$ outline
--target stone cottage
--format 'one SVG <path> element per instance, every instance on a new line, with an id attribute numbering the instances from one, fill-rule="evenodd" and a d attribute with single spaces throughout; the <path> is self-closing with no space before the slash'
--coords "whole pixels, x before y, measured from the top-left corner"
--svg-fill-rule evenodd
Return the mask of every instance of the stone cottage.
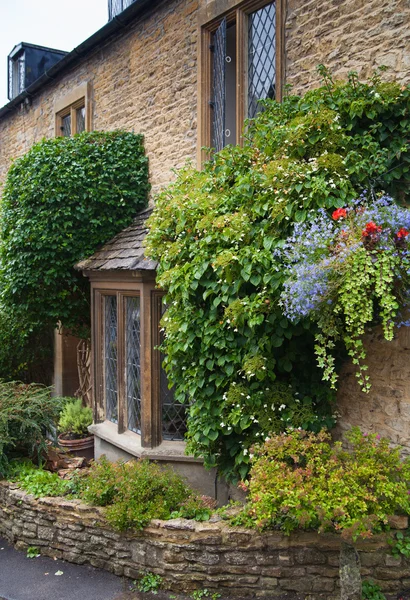
<path id="1" fill-rule="evenodd" d="M 172 179 L 172 171 L 189 159 L 201 166 L 203 145 L 220 148 L 229 143 L 240 143 L 244 118 L 255 115 L 259 98 L 275 97 L 280 100 L 285 84 L 291 84 L 297 93 L 317 84 L 316 65 L 324 62 L 338 78 L 354 68 L 364 78 L 380 65 L 389 66 L 388 77 L 407 83 L 410 75 L 410 6 L 407 0 L 162 0 L 138 0 L 115 3 L 110 0 L 110 22 L 72 51 L 62 55 L 33 82 L 21 80 L 11 86 L 10 102 L 0 109 L 0 187 L 4 180 L 11 160 L 21 155 L 44 136 L 69 135 L 85 130 L 125 129 L 144 134 L 153 194 Z M 79 266 L 91 280 L 93 309 L 92 372 L 97 456 L 104 452 L 110 456 L 146 456 L 177 465 L 210 494 L 217 490 L 214 474 L 203 475 L 200 462 L 184 455 L 184 407 L 174 405 L 161 365 L 161 357 L 155 347 L 160 340 L 161 292 L 155 288 L 155 264 L 145 258 L 142 245 L 148 210 L 139 215 L 134 224 Z M 367 398 L 353 388 L 353 378 L 347 369 L 340 394 L 341 427 L 358 423 L 386 434 L 410 448 L 410 400 L 409 333 L 403 330 L 394 343 L 377 342 L 378 356 L 372 361 L 375 373 L 372 397 Z M 75 340 L 56 334 L 55 363 L 55 385 L 59 394 L 72 394 L 78 386 L 76 378 Z M 24 43 L 10 54 L 10 78 L 24 76 Z"/>

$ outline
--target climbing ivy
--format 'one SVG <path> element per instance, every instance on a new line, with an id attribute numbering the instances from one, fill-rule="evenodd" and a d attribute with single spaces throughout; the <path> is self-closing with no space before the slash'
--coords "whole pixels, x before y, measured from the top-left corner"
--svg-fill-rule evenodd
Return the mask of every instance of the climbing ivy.
<path id="1" fill-rule="evenodd" d="M 146 205 L 149 186 L 147 161 L 144 152 L 142 136 L 120 131 L 84 133 L 70 138 L 62 137 L 41 141 L 11 166 L 6 179 L 1 212 L 0 275 L 1 301 L 7 312 L 11 311 L 15 322 L 24 322 L 28 328 L 55 327 L 58 322 L 73 332 L 87 335 L 90 317 L 88 280 L 73 268 L 75 263 L 93 253 L 100 246 L 129 224 L 137 211 Z"/>
<path id="2" fill-rule="evenodd" d="M 335 422 L 331 404 L 334 396 L 315 367 L 314 346 L 315 323 L 305 319 L 295 324 L 286 318 L 279 302 L 285 277 L 280 253 L 295 223 L 314 219 L 321 208 L 330 211 L 351 205 L 364 188 L 374 192 L 383 189 L 405 202 L 410 178 L 410 123 L 409 110 L 410 88 L 384 82 L 377 73 L 369 82 L 359 82 L 356 73 L 351 73 L 347 82 L 333 82 L 327 70 L 320 67 L 323 86 L 302 96 L 288 95 L 282 103 L 266 100 L 263 110 L 247 128 L 247 139 L 243 147 L 228 147 L 211 157 L 201 172 L 188 165 L 180 171 L 176 181 L 159 196 L 149 224 L 148 251 L 159 263 L 157 283 L 166 290 L 167 312 L 163 320 L 165 331 L 166 369 L 175 389 L 177 399 L 191 404 L 188 426 L 189 450 L 231 478 L 244 477 L 248 471 L 249 449 L 254 442 L 270 433 L 294 427 L 316 431 Z"/>

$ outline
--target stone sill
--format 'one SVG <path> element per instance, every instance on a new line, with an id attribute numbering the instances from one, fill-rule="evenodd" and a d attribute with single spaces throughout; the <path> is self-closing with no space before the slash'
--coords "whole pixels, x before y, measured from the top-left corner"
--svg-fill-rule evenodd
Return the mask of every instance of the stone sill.
<path id="1" fill-rule="evenodd" d="M 103 422 L 89 426 L 88 430 L 97 437 L 138 458 L 146 458 L 157 461 L 166 461 L 203 464 L 203 460 L 185 454 L 186 443 L 178 441 L 164 441 L 158 446 L 154 448 L 141 447 L 141 439 L 139 435 L 131 431 L 127 430 L 119 435 L 116 424 L 109 421 Z"/>

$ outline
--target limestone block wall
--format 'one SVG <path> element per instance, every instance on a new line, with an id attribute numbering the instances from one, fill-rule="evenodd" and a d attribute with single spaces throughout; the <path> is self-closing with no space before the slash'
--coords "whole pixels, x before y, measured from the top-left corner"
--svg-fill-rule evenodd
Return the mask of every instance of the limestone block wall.
<path id="1" fill-rule="evenodd" d="M 205 587 L 223 594 L 258 597 L 320 600 L 335 600 L 341 597 L 338 589 L 340 536 L 329 534 L 298 533 L 288 537 L 276 532 L 261 534 L 242 528 L 232 528 L 222 521 L 200 523 L 179 519 L 168 521 L 153 521 L 144 531 L 131 534 L 115 532 L 105 523 L 102 510 L 60 498 L 45 498 L 37 500 L 5 482 L 0 482 L 0 534 L 21 549 L 36 545 L 42 554 L 81 564 L 87 563 L 130 578 L 137 578 L 142 570 L 154 572 L 163 577 L 166 588 L 181 593 Z M 392 557 L 386 536 L 376 536 L 357 545 L 362 565 L 362 576 L 376 581 L 391 600 L 410 587 L 410 561 Z M 397 526 L 407 527 L 407 518 L 397 518 Z"/>
<path id="2" fill-rule="evenodd" d="M 410 454 L 410 327 L 403 327 L 396 330 L 395 340 L 388 342 L 384 338 L 380 327 L 365 335 L 365 344 L 368 356 L 367 361 L 372 387 L 368 394 L 361 392 L 355 376 L 355 371 L 351 363 L 346 363 L 340 375 L 337 403 L 340 416 L 336 431 L 339 436 L 352 426 L 359 426 L 366 432 L 377 433 L 390 438 L 394 444 L 403 445 L 403 454 Z"/>
<path id="3" fill-rule="evenodd" d="M 345 77 L 350 70 L 357 70 L 361 77 L 369 77 L 374 69 L 381 65 L 389 67 L 386 77 L 407 83 L 410 81 L 410 3 L 406 0 L 287 0 L 286 38 L 286 83 L 292 84 L 297 93 L 319 85 L 319 81 L 316 72 L 316 66 L 321 63 L 330 68 L 337 78 Z"/>
<path id="4" fill-rule="evenodd" d="M 149 158 L 150 180 L 155 191 L 161 185 L 170 181 L 172 176 L 171 169 L 182 166 L 187 158 L 196 156 L 197 71 L 196 66 L 197 23 L 196 16 L 198 0 L 162 0 L 119 32 L 105 40 L 78 64 L 49 84 L 33 97 L 31 105 L 14 111 L 0 118 L 0 189 L 12 160 L 28 151 L 34 143 L 45 137 L 50 138 L 55 136 L 55 118 L 54 105 L 81 83 L 91 82 L 91 125 L 94 130 L 124 129 L 144 134 L 146 150 Z"/>

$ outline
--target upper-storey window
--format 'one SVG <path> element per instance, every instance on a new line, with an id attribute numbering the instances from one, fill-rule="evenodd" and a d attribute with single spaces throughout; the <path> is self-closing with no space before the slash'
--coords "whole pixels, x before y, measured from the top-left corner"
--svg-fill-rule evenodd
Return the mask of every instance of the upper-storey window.
<path id="1" fill-rule="evenodd" d="M 90 124 L 90 120 L 89 107 L 90 103 L 89 98 L 89 85 L 86 83 L 79 86 L 57 101 L 55 107 L 56 125 L 56 135 L 61 136 L 68 137 L 91 129 Z"/>
<path id="2" fill-rule="evenodd" d="M 245 118 L 253 118 L 261 108 L 259 101 L 268 98 L 281 99 L 282 69 L 282 51 L 281 0 L 275 2 L 263 0 L 239 3 L 221 17 L 217 17 L 202 27 L 201 62 L 201 100 L 200 104 L 201 132 L 201 145 L 210 146 L 219 151 L 226 145 L 240 143 Z"/>

